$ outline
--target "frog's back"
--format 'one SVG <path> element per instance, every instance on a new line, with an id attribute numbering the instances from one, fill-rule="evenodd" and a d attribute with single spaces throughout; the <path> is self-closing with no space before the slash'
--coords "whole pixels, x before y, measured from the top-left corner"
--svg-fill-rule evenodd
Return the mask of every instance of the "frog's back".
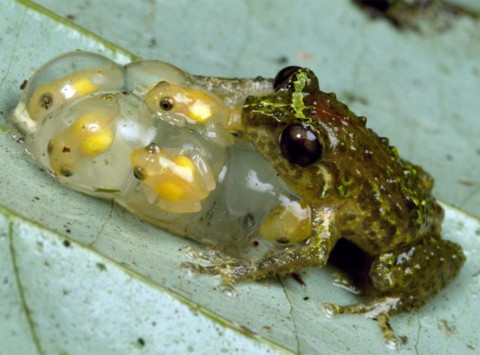
<path id="1" fill-rule="evenodd" d="M 320 92 L 315 111 L 321 112 L 316 122 L 322 130 L 333 133 L 328 150 L 320 162 L 330 174 L 330 186 L 326 195 L 332 204 L 343 206 L 339 210 L 343 236 L 348 239 L 351 235 L 356 242 L 361 234 L 362 248 L 372 254 L 378 254 L 400 244 L 407 244 L 424 237 L 431 229 L 436 229 L 443 217 L 443 211 L 431 194 L 434 179 L 421 168 L 401 158 L 396 148 L 389 145 L 388 139 L 380 137 L 365 125 L 366 121 L 363 117 L 357 117 L 344 105 L 337 101 L 334 95 Z"/>

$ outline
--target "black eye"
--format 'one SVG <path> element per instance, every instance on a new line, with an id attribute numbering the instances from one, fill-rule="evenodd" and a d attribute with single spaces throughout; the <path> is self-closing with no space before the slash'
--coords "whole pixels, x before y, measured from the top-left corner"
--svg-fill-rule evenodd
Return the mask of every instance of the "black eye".
<path id="1" fill-rule="evenodd" d="M 322 146 L 317 137 L 310 129 L 300 124 L 293 124 L 286 127 L 283 131 L 280 137 L 280 148 L 282 153 L 291 163 L 303 166 L 307 166 L 317 161 L 322 156 Z"/>
<path id="2" fill-rule="evenodd" d="M 279 71 L 274 80 L 273 87 L 275 91 L 281 86 L 289 81 L 293 74 L 298 71 L 302 67 L 294 66 L 288 66 Z"/>
<path id="3" fill-rule="evenodd" d="M 140 180 L 144 180 L 146 178 L 144 169 L 143 169 L 140 167 L 134 167 L 133 174 L 136 179 Z"/>
<path id="4" fill-rule="evenodd" d="M 40 98 L 40 106 L 43 108 L 48 110 L 52 105 L 53 103 L 53 98 L 51 94 L 47 93 L 43 94 L 42 94 Z"/>
<path id="5" fill-rule="evenodd" d="M 159 104 L 160 108 L 165 111 L 168 111 L 172 109 L 174 105 L 174 101 L 173 99 L 169 97 L 162 98 Z"/>

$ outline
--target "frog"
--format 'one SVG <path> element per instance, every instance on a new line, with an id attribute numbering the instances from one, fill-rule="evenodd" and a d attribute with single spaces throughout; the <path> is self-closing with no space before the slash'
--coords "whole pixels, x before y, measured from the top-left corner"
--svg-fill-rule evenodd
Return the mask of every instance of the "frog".
<path id="1" fill-rule="evenodd" d="M 366 126 L 366 118 L 356 115 L 332 93 L 321 92 L 317 76 L 310 69 L 293 66 L 282 69 L 274 79 L 238 79 L 195 76 L 161 61 L 142 60 L 122 66 L 96 53 L 70 52 L 53 59 L 35 72 L 27 84 L 11 119 L 25 136 L 25 148 L 37 165 L 67 187 L 100 198 L 114 201 L 140 218 L 167 231 L 190 239 L 205 247 L 201 250 L 189 248 L 187 253 L 200 261 L 180 263 L 189 272 L 221 276 L 221 289 L 234 296 L 236 283 L 271 278 L 356 257 L 360 265 L 346 265 L 354 283 L 364 294 L 364 300 L 354 305 L 322 304 L 326 315 L 362 313 L 376 320 L 389 347 L 398 347 L 400 343 L 390 324 L 390 316 L 422 306 L 457 275 L 466 259 L 460 246 L 441 237 L 443 210 L 432 195 L 433 178 L 420 167 L 402 158 L 395 147 Z M 350 248 L 352 252 L 346 256 L 339 251 Z"/>
<path id="2" fill-rule="evenodd" d="M 318 79 L 311 69 L 291 66 L 280 71 L 273 81 L 273 92 L 265 95 L 253 95 L 246 98 L 241 115 L 244 136 L 260 153 L 286 184 L 311 209 L 311 227 L 306 238 L 293 241 L 280 250 L 254 260 L 226 257 L 219 254 L 198 252 L 193 255 L 208 263 L 187 263 L 183 265 L 198 273 L 221 276 L 224 287 L 234 286 L 237 282 L 259 280 L 279 275 L 287 275 L 308 267 L 322 267 L 326 265 L 336 246 L 345 240 L 367 256 L 366 272 L 363 285 L 365 299 L 353 305 L 323 304 L 322 309 L 328 317 L 338 314 L 363 314 L 377 321 L 387 346 L 395 349 L 402 344 L 390 325 L 390 317 L 401 312 L 408 312 L 423 305 L 457 275 L 465 260 L 461 247 L 456 243 L 443 239 L 441 233 L 443 210 L 432 194 L 433 179 L 424 169 L 402 158 L 395 147 L 366 126 L 366 118 L 355 114 L 332 93 L 320 91 Z"/>

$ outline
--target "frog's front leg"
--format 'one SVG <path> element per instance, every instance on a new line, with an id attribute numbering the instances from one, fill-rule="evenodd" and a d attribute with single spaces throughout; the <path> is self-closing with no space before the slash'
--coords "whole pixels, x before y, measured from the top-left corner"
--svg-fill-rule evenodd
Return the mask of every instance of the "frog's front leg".
<path id="1" fill-rule="evenodd" d="M 217 253 L 209 254 L 198 252 L 191 255 L 200 259 L 208 261 L 211 265 L 206 266 L 190 263 L 183 263 L 183 266 L 194 272 L 212 275 L 220 275 L 222 278 L 222 286 L 227 289 L 232 287 L 237 281 L 259 280 L 279 274 L 286 274 L 307 267 L 320 267 L 326 264 L 330 253 L 338 238 L 338 234 L 334 226 L 334 210 L 330 208 L 321 208 L 313 211 L 312 235 L 307 242 L 290 247 L 274 255 L 269 256 L 256 260 L 250 260 L 240 259 L 224 256 Z"/>
<path id="2" fill-rule="evenodd" d="M 323 304 L 323 310 L 327 315 L 361 313 L 376 320 L 382 331 L 387 346 L 391 348 L 397 348 L 400 344 L 389 323 L 390 316 L 397 313 L 408 311 L 421 306 L 445 286 L 445 284 L 457 274 L 466 259 L 459 245 L 441 238 L 437 231 L 431 233 L 414 244 L 406 246 L 395 251 L 382 254 L 377 257 L 370 268 L 369 275 L 374 291 L 374 297 L 358 304 L 343 306 L 332 304 Z"/>

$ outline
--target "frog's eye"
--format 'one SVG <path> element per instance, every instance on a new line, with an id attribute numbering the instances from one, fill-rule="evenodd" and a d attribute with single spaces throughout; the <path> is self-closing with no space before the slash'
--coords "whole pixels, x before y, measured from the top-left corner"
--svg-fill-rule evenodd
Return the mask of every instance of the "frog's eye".
<path id="1" fill-rule="evenodd" d="M 279 87 L 289 82 L 293 74 L 298 71 L 302 67 L 294 66 L 288 66 L 279 71 L 274 80 L 273 87 L 273 88 L 276 92 L 279 88 Z"/>
<path id="2" fill-rule="evenodd" d="M 174 102 L 173 98 L 169 97 L 165 97 L 161 99 L 159 104 L 160 108 L 164 111 L 170 111 L 174 106 Z"/>
<path id="3" fill-rule="evenodd" d="M 321 157 L 323 149 L 322 145 L 316 135 L 307 127 L 301 124 L 291 124 L 284 129 L 280 137 L 280 149 L 282 153 L 291 163 L 303 166 L 307 166 L 317 161 Z"/>

